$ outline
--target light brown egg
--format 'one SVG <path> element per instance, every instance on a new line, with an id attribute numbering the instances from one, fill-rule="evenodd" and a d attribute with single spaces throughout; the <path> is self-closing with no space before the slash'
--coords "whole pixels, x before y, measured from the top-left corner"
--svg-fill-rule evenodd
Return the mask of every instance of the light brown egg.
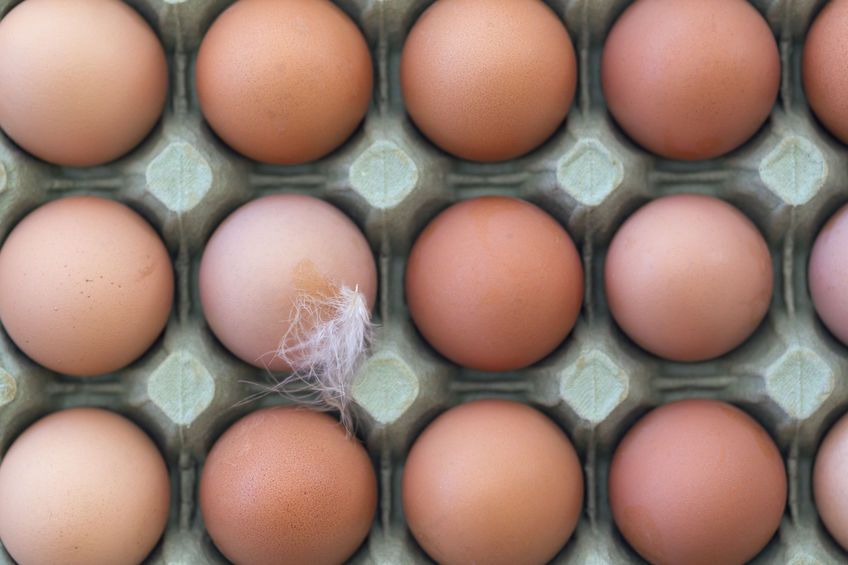
<path id="1" fill-rule="evenodd" d="M 490 565 L 541 565 L 551 560 L 568 540 L 576 526 L 582 508 L 583 482 L 581 466 L 572 444 L 559 427 L 539 411 L 519 403 L 497 400 L 483 400 L 461 405 L 444 413 L 426 428 L 411 449 L 404 470 L 402 488 L 404 514 L 416 540 L 433 559 L 444 565 L 478 563 Z"/>
<path id="2" fill-rule="evenodd" d="M 204 250 L 199 273 L 200 298 L 209 326 L 221 342 L 235 355 L 250 364 L 276 371 L 289 370 L 288 364 L 276 354 L 293 321 L 293 310 L 300 295 L 331 295 L 342 287 L 357 289 L 365 298 L 369 309 L 373 306 L 377 287 L 376 265 L 367 240 L 354 223 L 335 207 L 316 198 L 293 194 L 276 194 L 249 202 L 232 213 L 215 231 Z"/>
<path id="3" fill-rule="evenodd" d="M 583 296 L 583 271 L 579 254 L 568 234 L 556 220 L 539 208 L 525 201 L 504 197 L 482 197 L 454 204 L 429 223 L 412 247 L 406 271 L 406 297 L 412 318 L 424 338 L 440 353 L 462 366 L 488 371 L 506 371 L 530 365 L 552 352 L 570 332 L 579 314 Z"/>
<path id="4" fill-rule="evenodd" d="M 26 216 L 11 232 L 0 250 L 0 322 L 18 347 L 36 362 L 54 371 L 75 376 L 93 376 L 117 370 L 131 363 L 149 348 L 165 327 L 172 306 L 174 282 L 170 257 L 159 235 L 140 215 L 121 203 L 100 197 L 78 196 L 51 201 Z"/>
<path id="5" fill-rule="evenodd" d="M 816 509 L 828 531 L 842 547 L 848 549 L 848 418 L 842 416 L 826 435 L 817 453 L 813 474 L 813 486 Z"/>
<path id="6" fill-rule="evenodd" d="M 815 114 L 828 130 L 844 143 L 848 143 L 848 41 L 848 0 L 832 0 L 825 5 L 808 32 L 803 51 L 802 70 L 803 83 L 807 100 Z"/>
<path id="7" fill-rule="evenodd" d="M 365 449 L 330 416 L 304 409 L 276 407 L 257 411 L 239 420 L 218 439 L 206 460 L 200 482 L 200 505 L 205 525 L 215 545 L 229 560 L 238 565 L 274 565 L 284 563 L 340 565 L 354 553 L 368 534 L 376 510 L 377 482 L 371 462 Z"/>
<path id="8" fill-rule="evenodd" d="M 576 85 L 576 58 L 570 38 L 564 24 L 548 6 L 539 0 L 438 0 L 425 11 L 412 28 L 403 48 L 401 63 L 401 86 L 406 107 L 414 123 L 438 147 L 461 158 L 477 161 L 499 161 L 520 156 L 539 146 L 553 134 L 565 118 L 574 96 Z"/>
<path id="9" fill-rule="evenodd" d="M 91 166 L 114 160 L 134 148 L 151 130 L 161 114 L 166 100 L 168 72 L 164 50 L 155 34 L 143 18 L 124 2 L 117 0 L 25 0 L 14 8 L 0 23 L 0 128 L 25 150 L 48 162 L 71 166 Z"/>
<path id="10" fill-rule="evenodd" d="M 126 418 L 101 409 L 77 408 L 50 414 L 26 429 L 11 446 L 0 464 L 0 541 L 19 565 L 55 563 L 65 565 L 131 565 L 141 563 L 154 547 L 164 530 L 169 512 L 170 490 L 168 470 L 156 446 L 144 432 Z"/>
<path id="11" fill-rule="evenodd" d="M 767 23 L 747 0 L 637 0 L 626 9 L 613 26 L 604 45 L 601 66 L 603 92 L 610 111 L 623 130 L 638 143 L 650 151 L 667 158 L 693 160 L 717 157 L 736 148 L 753 136 L 768 117 L 778 94 L 781 72 L 780 57 L 775 39 Z"/>
<path id="12" fill-rule="evenodd" d="M 827 222 L 818 235 L 811 252 L 808 274 L 809 285 L 816 312 L 830 331 L 843 343 L 848 344 L 848 204 L 839 209 Z"/>
<path id="13" fill-rule="evenodd" d="M 677 361 L 701 361 L 719 356 L 737 347 L 754 332 L 768 311 L 773 289 L 773 271 L 770 253 L 766 243 L 754 224 L 736 208 L 716 198 L 700 195 L 683 194 L 659 198 L 644 206 L 626 220 L 612 240 L 605 262 L 605 288 L 610 311 L 621 329 L 641 347 L 661 357 Z"/>
<path id="14" fill-rule="evenodd" d="M 202 111 L 213 130 L 233 149 L 251 159 L 274 164 L 298 164 L 321 158 L 343 143 L 363 119 L 372 95 L 373 69 L 368 45 L 356 25 L 343 11 L 327 0 L 238 0 L 219 16 L 203 39 L 197 58 L 196 71 L 197 91 Z"/>
<path id="15" fill-rule="evenodd" d="M 615 523 L 628 542 L 641 556 L 654 565 L 686 565 L 742 564 L 753 558 L 768 542 L 779 526 L 787 499 L 787 479 L 780 453 L 768 434 L 755 420 L 739 409 L 723 402 L 708 400 L 684 400 L 661 406 L 639 420 L 627 433 L 614 453 L 609 476 L 609 497 Z"/>

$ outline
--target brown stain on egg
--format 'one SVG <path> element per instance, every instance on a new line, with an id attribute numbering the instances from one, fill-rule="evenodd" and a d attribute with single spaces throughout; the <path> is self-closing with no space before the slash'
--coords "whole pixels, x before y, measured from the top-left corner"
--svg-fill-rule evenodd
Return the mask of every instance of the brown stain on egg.
<path id="1" fill-rule="evenodd" d="M 317 297 L 331 297 L 338 293 L 338 287 L 326 276 L 319 271 L 315 263 L 309 259 L 301 259 L 295 266 L 292 273 L 292 279 L 294 286 L 298 292 Z"/>

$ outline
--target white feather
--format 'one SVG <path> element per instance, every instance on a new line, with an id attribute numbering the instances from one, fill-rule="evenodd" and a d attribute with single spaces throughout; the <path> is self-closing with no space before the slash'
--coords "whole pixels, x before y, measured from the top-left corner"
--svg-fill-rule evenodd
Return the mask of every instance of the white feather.
<path id="1" fill-rule="evenodd" d="M 370 311 L 365 297 L 357 288 L 342 287 L 329 295 L 319 295 L 303 292 L 299 294 L 293 306 L 288 329 L 281 339 L 275 355 L 292 368 L 292 373 L 268 389 L 285 395 L 310 393 L 315 397 L 314 405 L 317 409 L 338 411 L 342 423 L 348 431 L 353 431 L 353 422 L 350 410 L 352 382 L 370 347 L 373 337 Z"/>

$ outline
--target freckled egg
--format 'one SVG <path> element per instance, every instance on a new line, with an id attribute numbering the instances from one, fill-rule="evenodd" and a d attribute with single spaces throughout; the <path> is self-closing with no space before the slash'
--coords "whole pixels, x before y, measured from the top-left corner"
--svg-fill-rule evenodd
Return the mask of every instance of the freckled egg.
<path id="1" fill-rule="evenodd" d="M 842 547 L 848 549 L 848 417 L 842 416 L 825 436 L 816 457 L 813 473 L 813 486 L 816 509 L 828 531 Z"/>
<path id="2" fill-rule="evenodd" d="M 781 73 L 780 57 L 775 39 L 766 21 L 747 0 L 635 0 L 614 23 L 604 46 L 601 63 L 603 93 L 612 116 L 625 132 L 646 149 L 666 158 L 694 160 L 717 157 L 738 147 L 755 134 L 768 117 L 777 97 Z"/>
<path id="3" fill-rule="evenodd" d="M 166 100 L 168 72 L 164 50 L 157 37 L 144 19 L 124 2 L 117 0 L 25 0 L 12 9 L 0 22 L 0 128 L 25 150 L 48 162 L 71 166 L 91 166 L 114 160 L 131 150 L 148 134 L 161 115 Z"/>
<path id="4" fill-rule="evenodd" d="M 765 241 L 754 224 L 736 208 L 713 197 L 691 194 L 681 194 L 659 198 L 642 207 L 626 220 L 612 239 L 605 262 L 605 289 L 610 311 L 621 329 L 641 347 L 661 357 L 677 361 L 699 361 L 717 357 L 737 347 L 754 332 L 767 313 L 773 290 L 773 270 L 770 253 Z"/>
<path id="5" fill-rule="evenodd" d="M 640 419 L 626 434 L 614 453 L 609 474 L 609 497 L 615 523 L 628 542 L 641 556 L 654 565 L 685 564 L 689 565 L 742 564 L 750 560 L 765 547 L 780 525 L 787 497 L 786 471 L 779 450 L 762 426 L 740 409 L 726 403 L 712 400 L 683 400 L 659 407 Z"/>
<path id="6" fill-rule="evenodd" d="M 567 232 L 553 217 L 529 202 L 507 197 L 482 197 L 461 202 L 448 208 L 426 226 L 411 250 L 406 271 L 406 298 L 412 318 L 424 338 L 441 354 L 462 366 L 488 371 L 504 371 L 525 367 L 547 356 L 564 340 L 576 322 L 583 299 L 583 270 L 578 252 Z"/>
<path id="7" fill-rule="evenodd" d="M 75 196 L 52 201 L 34 210 L 15 226 L 0 249 L 0 322 L 18 347 L 36 362 L 54 371 L 75 376 L 92 376 L 118 370 L 141 356 L 163 331 L 173 302 L 174 276 L 169 254 L 155 230 L 136 212 L 117 201 L 91 196 Z"/>
<path id="8" fill-rule="evenodd" d="M 442 149 L 460 158 L 478 161 L 500 161 L 520 156 L 534 149 L 548 139 L 565 119 L 575 93 L 577 64 L 573 46 L 564 24 L 548 6 L 539 0 L 437 0 L 420 17 L 411 30 L 403 48 L 401 63 L 401 85 L 405 104 L 411 118 L 425 136 Z"/>
<path id="9" fill-rule="evenodd" d="M 255 200 L 242 206 L 225 219 L 212 235 L 203 253 L 199 275 L 200 298 L 206 319 L 215 335 L 232 353 L 248 363 L 275 371 L 289 370 L 289 364 L 277 354 L 294 323 L 298 301 L 304 297 L 333 297 L 343 288 L 357 291 L 364 297 L 368 311 L 373 306 L 377 287 L 376 265 L 368 242 L 353 222 L 334 206 L 316 198 L 293 194 L 276 194 Z"/>
<path id="10" fill-rule="evenodd" d="M 48 415 L 26 429 L 13 443 L 0 463 L 0 539 L 8 552 L 19 565 L 58 563 L 65 565 L 89 565 L 140 564 L 152 550 L 165 529 L 170 505 L 170 487 L 168 470 L 156 446 L 144 432 L 126 418 L 105 410 L 90 408 L 75 408 Z"/>
<path id="11" fill-rule="evenodd" d="M 480 400 L 458 406 L 441 415 L 423 431 L 409 452 L 402 479 L 403 510 L 412 533 L 430 557 L 442 564 L 539 565 L 549 562 L 569 539 L 576 526 L 582 508 L 583 490 L 582 469 L 575 450 L 565 433 L 541 412 L 520 403 L 500 400 Z"/>
<path id="12" fill-rule="evenodd" d="M 848 143 L 848 41 L 848 0 L 833 0 L 827 2 L 808 32 L 803 51 L 802 74 L 805 95 L 814 113 L 829 131 L 844 143 Z"/>
<path id="13" fill-rule="evenodd" d="M 371 100 L 373 76 L 371 56 L 365 39 L 353 21 L 337 6 L 326 0 L 237 0 L 217 18 L 202 40 L 196 63 L 197 92 L 202 112 L 212 129 L 233 149 L 251 159 L 274 164 L 299 164 L 321 158 L 343 143 L 362 121 Z"/>
<path id="14" fill-rule="evenodd" d="M 342 426 L 328 415 L 308 410 L 289 407 L 275 407 L 254 412 L 238 421 L 217 440 L 208 456 L 202 472 L 199 491 L 200 507 L 206 527 L 213 542 L 228 559 L 236 564 L 271 565 L 286 563 L 333 565 L 345 562 L 361 544 L 369 532 L 376 509 L 377 497 L 377 480 L 368 454 L 357 440 L 348 436 Z"/>
<path id="15" fill-rule="evenodd" d="M 830 331 L 843 343 L 848 344 L 848 204 L 839 209 L 826 223 L 816 238 L 811 254 L 808 272 L 809 285 L 816 312 Z"/>

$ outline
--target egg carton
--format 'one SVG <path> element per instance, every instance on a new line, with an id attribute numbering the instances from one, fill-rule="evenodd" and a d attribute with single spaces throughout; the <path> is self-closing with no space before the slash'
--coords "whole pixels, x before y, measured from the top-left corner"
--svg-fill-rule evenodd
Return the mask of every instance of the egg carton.
<path id="1" fill-rule="evenodd" d="M 360 564 L 401 565 L 431 562 L 408 532 L 400 502 L 400 481 L 407 452 L 419 432 L 438 414 L 454 404 L 481 397 L 511 398 L 537 406 L 556 421 L 574 441 L 585 471 L 585 503 L 576 533 L 553 562 L 591 564 L 642 562 L 613 525 L 606 487 L 610 459 L 617 443 L 633 422 L 652 407 L 680 398 L 716 398 L 737 404 L 765 426 L 783 453 L 789 478 L 789 499 L 779 531 L 754 562 L 805 564 L 845 563 L 848 557 L 824 530 L 811 497 L 811 467 L 823 434 L 848 405 L 847 352 L 817 320 L 807 288 L 806 269 L 810 248 L 821 225 L 847 199 L 848 151 L 821 128 L 807 107 L 800 81 L 800 55 L 807 30 L 823 2 L 819 0 L 756 0 L 752 3 L 768 21 L 779 43 L 783 71 L 780 95 L 767 123 L 748 143 L 724 157 L 702 162 L 677 162 L 653 156 L 632 143 L 609 118 L 600 87 L 600 56 L 605 36 L 628 0 L 549 0 L 549 4 L 566 23 L 578 53 L 578 92 L 565 125 L 544 145 L 525 157 L 500 164 L 476 164 L 449 157 L 424 139 L 406 116 L 399 85 L 400 52 L 408 31 L 431 0 L 340 0 L 336 2 L 359 24 L 371 49 L 376 73 L 373 100 L 364 123 L 341 148 L 318 162 L 301 166 L 267 166 L 240 157 L 222 143 L 202 120 L 192 78 L 196 53 L 205 31 L 232 0 L 135 0 L 130 2 L 149 22 L 166 46 L 170 71 L 170 99 L 160 124 L 134 152 L 106 166 L 84 169 L 59 168 L 33 159 L 0 134 L 0 239 L 31 210 L 49 200 L 73 194 L 96 194 L 125 202 L 148 219 L 163 237 L 175 264 L 176 301 L 164 334 L 142 358 L 123 370 L 98 378 L 80 379 L 54 374 L 29 361 L 4 333 L 0 334 L 0 454 L 28 424 L 49 412 L 77 405 L 102 406 L 126 415 L 152 435 L 166 459 L 172 479 L 172 505 L 167 530 L 147 562 L 157 564 L 226 563 L 205 532 L 197 503 L 197 486 L 204 459 L 216 438 L 239 417 L 260 406 L 285 402 L 272 395 L 250 405 L 241 404 L 268 375 L 236 359 L 215 339 L 203 318 L 197 291 L 197 267 L 206 241 L 219 222 L 242 203 L 269 193 L 294 192 L 315 195 L 340 207 L 363 229 L 378 260 L 380 289 L 374 317 L 380 326 L 374 350 L 352 387 L 359 432 L 373 460 L 380 483 L 379 509 L 369 537 L 351 561 Z M 457 367 L 438 355 L 415 331 L 403 298 L 403 272 L 412 242 L 428 221 L 452 202 L 485 194 L 512 195 L 535 202 L 565 225 L 581 251 L 585 268 L 585 302 L 574 332 L 552 355 L 526 370 L 488 374 Z M 767 319 L 742 347 L 715 360 L 689 364 L 663 361 L 641 350 L 614 325 L 603 294 L 603 262 L 611 237 L 629 214 L 652 198 L 679 192 L 707 193 L 731 202 L 754 220 L 768 242 L 774 262 L 775 290 Z M 0 17 L 18 1 L 0 0 Z M 10 557 L 0 549 L 0 563 L 11 563 Z"/>

